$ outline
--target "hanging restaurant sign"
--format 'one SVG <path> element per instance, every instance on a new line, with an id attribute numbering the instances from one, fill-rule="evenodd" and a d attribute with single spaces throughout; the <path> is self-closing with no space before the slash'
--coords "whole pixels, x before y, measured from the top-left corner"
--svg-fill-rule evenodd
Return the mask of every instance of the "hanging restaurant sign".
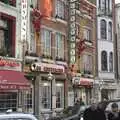
<path id="1" fill-rule="evenodd" d="M 70 49 L 69 53 L 70 59 L 70 64 L 75 64 L 76 60 L 76 9 L 75 8 L 77 0 L 70 0 L 70 3 L 69 7 L 70 5 L 69 10 L 69 19 L 70 17 L 69 22 L 69 26 L 70 24 L 69 29 L 69 43 L 70 47 L 69 45 Z"/>
<path id="2" fill-rule="evenodd" d="M 32 65 L 31 63 L 31 67 L 30 65 L 31 69 L 30 67 L 31 71 L 36 72 L 45 72 L 58 73 L 64 73 L 65 71 L 64 66 L 57 65 L 53 64 L 39 63 L 33 63 Z"/>

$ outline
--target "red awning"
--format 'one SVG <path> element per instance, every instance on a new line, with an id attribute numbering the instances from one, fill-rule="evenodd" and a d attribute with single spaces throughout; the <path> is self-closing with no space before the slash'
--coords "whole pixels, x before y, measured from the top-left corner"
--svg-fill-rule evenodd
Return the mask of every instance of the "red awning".
<path id="1" fill-rule="evenodd" d="M 6 70 L 0 70 L 0 89 L 5 89 L 3 90 L 8 89 L 13 89 L 11 90 L 16 89 L 20 89 L 24 90 L 25 89 L 29 89 L 30 88 L 30 84 L 28 80 L 24 77 L 24 73 L 16 71 Z"/>
<path id="2" fill-rule="evenodd" d="M 78 84 L 85 86 L 92 86 L 93 84 L 94 79 L 93 81 L 93 79 L 85 78 L 80 78 L 80 83 Z"/>

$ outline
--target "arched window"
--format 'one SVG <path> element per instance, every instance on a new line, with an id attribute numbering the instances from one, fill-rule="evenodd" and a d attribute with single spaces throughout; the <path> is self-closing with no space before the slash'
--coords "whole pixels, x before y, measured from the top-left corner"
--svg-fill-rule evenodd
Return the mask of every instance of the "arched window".
<path id="1" fill-rule="evenodd" d="M 108 40 L 112 41 L 112 22 L 109 22 L 108 27 Z"/>
<path id="2" fill-rule="evenodd" d="M 101 20 L 100 26 L 101 24 L 101 31 L 100 29 L 101 35 L 101 39 L 106 39 L 107 38 L 107 34 L 106 27 L 107 27 L 106 22 L 105 20 Z"/>
<path id="3" fill-rule="evenodd" d="M 113 72 L 113 54 L 114 53 L 110 52 L 109 57 L 109 71 L 112 72 Z"/>
<path id="4" fill-rule="evenodd" d="M 102 51 L 101 54 L 101 70 L 103 71 L 107 71 L 108 70 L 107 63 L 107 52 L 106 51 Z"/>

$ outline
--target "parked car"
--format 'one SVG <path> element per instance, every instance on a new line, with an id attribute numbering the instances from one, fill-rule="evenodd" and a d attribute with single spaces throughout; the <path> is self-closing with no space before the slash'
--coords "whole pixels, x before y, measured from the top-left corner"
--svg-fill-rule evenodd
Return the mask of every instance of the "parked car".
<path id="1" fill-rule="evenodd" d="M 80 106 L 82 105 L 74 105 L 76 106 L 72 106 L 65 108 L 67 109 L 64 109 L 62 113 L 57 116 L 53 118 L 54 117 L 52 117 L 47 120 L 82 120 L 82 116 L 84 111 L 88 106 L 84 105 Z"/>
<path id="2" fill-rule="evenodd" d="M 0 113 L 0 120 L 37 120 L 35 116 L 31 114 L 24 113 L 20 113 L 10 112 L 9 113 L 7 112 L 5 113 Z"/>

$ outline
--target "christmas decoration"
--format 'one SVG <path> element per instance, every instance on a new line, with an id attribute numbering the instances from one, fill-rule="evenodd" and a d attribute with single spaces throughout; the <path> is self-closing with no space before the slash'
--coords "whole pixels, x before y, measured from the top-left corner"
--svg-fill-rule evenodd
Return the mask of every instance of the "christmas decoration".
<path id="1" fill-rule="evenodd" d="M 85 43 L 85 42 L 84 38 L 82 41 L 81 39 L 78 43 L 77 41 L 77 54 L 79 58 L 81 54 L 86 48 Z"/>
<path id="2" fill-rule="evenodd" d="M 41 23 L 40 25 L 41 20 L 43 17 L 43 16 L 38 9 L 34 8 L 36 9 L 33 9 L 32 16 L 33 14 L 33 21 L 32 22 L 34 26 L 34 28 L 36 31 L 36 32 L 40 31 L 40 27 Z"/>

